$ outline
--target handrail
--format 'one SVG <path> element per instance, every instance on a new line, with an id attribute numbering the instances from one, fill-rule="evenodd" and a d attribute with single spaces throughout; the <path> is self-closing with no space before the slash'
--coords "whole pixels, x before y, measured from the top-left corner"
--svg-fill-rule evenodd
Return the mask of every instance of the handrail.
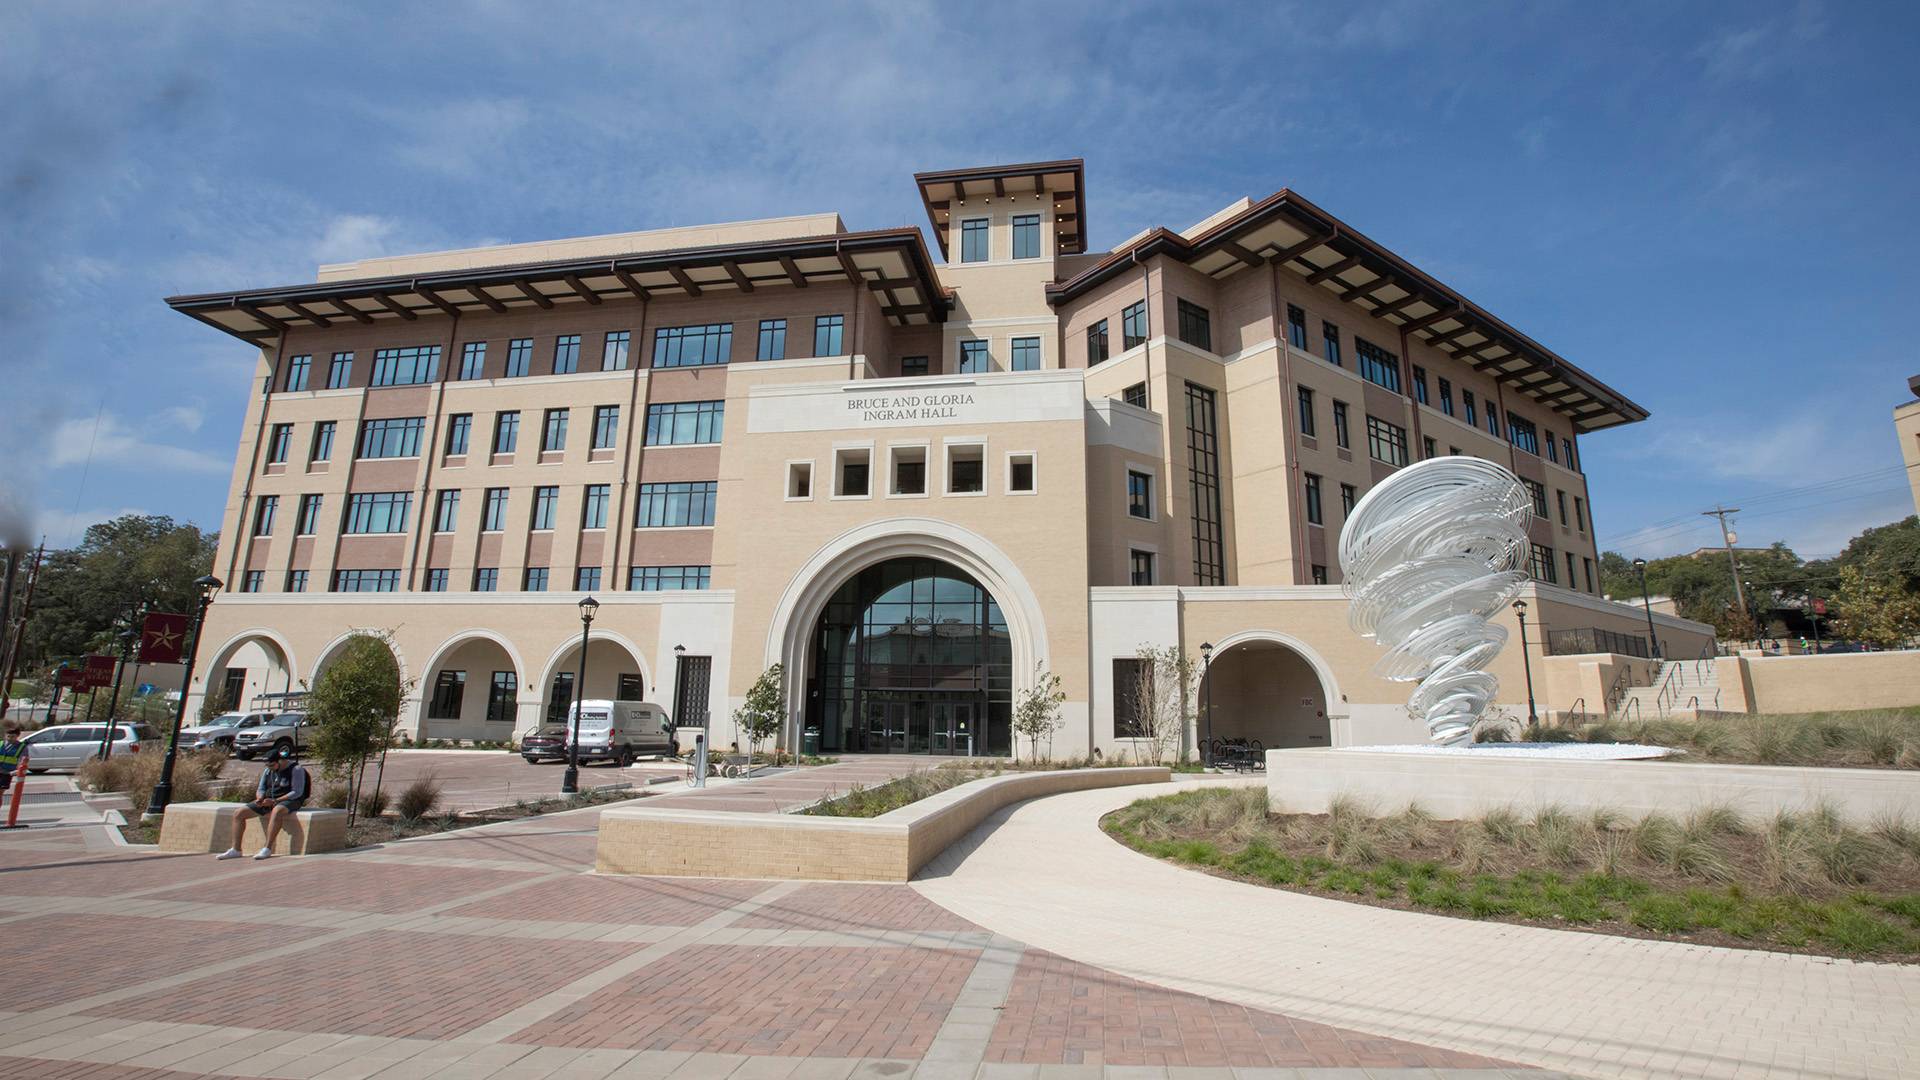
<path id="1" fill-rule="evenodd" d="M 1622 711 L 1621 720 L 1634 719 L 1639 719 L 1640 707 L 1640 698 L 1631 698 L 1626 701 L 1626 706 Z"/>
<path id="2" fill-rule="evenodd" d="M 1677 667 L 1670 667 L 1663 674 L 1655 699 L 1656 706 L 1664 719 L 1667 713 L 1667 706 L 1677 699 L 1676 677 L 1681 669 Z"/>
<path id="3" fill-rule="evenodd" d="M 1573 722 L 1578 723 L 1585 723 L 1587 714 L 1584 695 L 1575 699 L 1572 705 L 1567 711 L 1568 716 L 1575 718 Z"/>
<path id="4" fill-rule="evenodd" d="M 1610 718 L 1618 708 L 1627 688 L 1627 681 L 1630 677 L 1632 672 L 1631 665 L 1626 665 L 1619 670 L 1609 686 L 1604 703 L 1606 713 Z"/>

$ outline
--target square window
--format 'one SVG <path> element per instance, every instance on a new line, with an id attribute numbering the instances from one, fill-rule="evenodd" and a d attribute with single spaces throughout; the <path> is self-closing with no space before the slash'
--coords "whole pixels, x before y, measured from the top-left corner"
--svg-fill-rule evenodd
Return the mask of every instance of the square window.
<path id="1" fill-rule="evenodd" d="M 984 492 L 984 447 L 978 444 L 946 444 L 948 464 L 948 494 L 976 494 Z"/>
<path id="2" fill-rule="evenodd" d="M 812 461 L 789 463 L 788 467 L 786 487 L 786 498 L 800 500 L 811 499 L 811 487 Z"/>
<path id="3" fill-rule="evenodd" d="M 870 484 L 869 471 L 872 452 L 867 448 L 838 449 L 835 456 L 836 468 L 836 484 L 835 497 L 848 498 L 864 498 L 870 496 Z"/>
<path id="4" fill-rule="evenodd" d="M 960 342 L 960 373 L 984 373 L 990 370 L 991 363 L 987 341 L 981 340 L 968 340 Z"/>
<path id="5" fill-rule="evenodd" d="M 549 568 L 543 567 L 530 567 L 526 569 L 523 585 L 523 592 L 544 592 L 548 590 L 549 576 Z"/>
<path id="6" fill-rule="evenodd" d="M 1131 384 L 1122 391 L 1122 402 L 1132 406 L 1144 409 L 1149 408 L 1148 399 L 1148 388 L 1145 382 Z"/>
<path id="7" fill-rule="evenodd" d="M 584 592 L 597 591 L 601 588 L 602 567 L 580 567 L 576 569 L 575 590 Z"/>
<path id="8" fill-rule="evenodd" d="M 1016 337 L 1011 340 L 1011 371 L 1030 371 L 1039 370 L 1041 366 L 1041 346 L 1039 337 Z"/>
<path id="9" fill-rule="evenodd" d="M 477 592 L 493 592 L 498 590 L 499 568 L 476 568 L 475 573 L 473 590 Z"/>
<path id="10" fill-rule="evenodd" d="M 892 463 L 890 471 L 891 479 L 890 494 L 897 496 L 918 496 L 926 494 L 926 470 L 927 448 L 923 446 L 896 446 L 889 448 Z"/>
<path id="11" fill-rule="evenodd" d="M 1009 454 L 1006 488 L 1009 493 L 1032 493 L 1036 491 L 1035 460 L 1033 453 Z"/>
<path id="12" fill-rule="evenodd" d="M 308 570 L 289 570 L 286 576 L 285 591 L 291 593 L 305 593 L 308 579 Z"/>
<path id="13" fill-rule="evenodd" d="M 429 568 L 427 578 L 426 591 L 433 592 L 446 592 L 449 588 L 450 571 L 446 568 Z"/>

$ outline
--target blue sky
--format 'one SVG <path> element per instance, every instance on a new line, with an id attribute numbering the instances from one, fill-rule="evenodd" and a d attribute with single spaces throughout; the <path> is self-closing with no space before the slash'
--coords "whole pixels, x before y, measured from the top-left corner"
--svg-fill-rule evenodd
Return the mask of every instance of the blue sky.
<path id="1" fill-rule="evenodd" d="M 1718 540 L 1702 508 L 1737 504 L 1742 544 L 1784 539 L 1806 555 L 1833 553 L 1856 531 L 1912 512 L 1890 415 L 1920 363 L 1913 329 L 1920 164 L 1920 7 L 1910 4 L 1437 3 L 1186 5 L 530 5 L 9 4 L 0 20 L 0 387 L 0 494 L 54 544 L 71 543 L 88 522 L 135 509 L 218 526 L 254 359 L 248 347 L 164 308 L 164 295 L 312 280 L 315 263 L 389 253 L 828 210 L 857 228 L 925 224 L 909 175 L 917 170 L 1075 156 L 1086 157 L 1092 245 L 1103 249 L 1152 224 L 1185 227 L 1233 199 L 1292 186 L 1651 409 L 1650 422 L 1592 436 L 1584 446 L 1602 544 L 1652 556 Z"/>

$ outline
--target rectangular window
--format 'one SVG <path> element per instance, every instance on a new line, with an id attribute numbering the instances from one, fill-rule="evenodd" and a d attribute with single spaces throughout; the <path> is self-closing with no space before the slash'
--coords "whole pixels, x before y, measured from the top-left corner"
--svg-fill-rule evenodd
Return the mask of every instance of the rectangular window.
<path id="1" fill-rule="evenodd" d="M 710 526 L 714 523 L 717 488 L 717 481 L 646 483 L 639 486 L 635 523 L 636 527 L 673 527 Z"/>
<path id="2" fill-rule="evenodd" d="M 445 489 L 437 493 L 433 528 L 436 533 L 450 533 L 455 531 L 457 526 L 460 491 L 456 489 Z"/>
<path id="3" fill-rule="evenodd" d="M 1147 339 L 1149 331 L 1146 301 L 1135 302 L 1123 310 L 1122 317 L 1123 350 L 1129 350 L 1144 343 Z"/>
<path id="4" fill-rule="evenodd" d="M 652 366 L 658 368 L 707 366 L 727 363 L 730 359 L 732 328 L 730 323 L 680 327 L 657 328 Z"/>
<path id="5" fill-rule="evenodd" d="M 471 414 L 455 414 L 450 416 L 445 451 L 447 456 L 464 456 L 468 451 L 472 418 Z"/>
<path id="6" fill-rule="evenodd" d="M 1312 583 L 1318 585 L 1325 585 L 1329 583 L 1328 568 L 1322 564 L 1311 564 L 1310 570 Z"/>
<path id="7" fill-rule="evenodd" d="M 1439 378 L 1437 382 L 1442 412 L 1448 416 L 1453 416 L 1455 412 L 1452 386 L 1449 380 L 1445 378 Z"/>
<path id="8" fill-rule="evenodd" d="M 287 571 L 284 591 L 290 593 L 305 593 L 307 584 L 309 571 L 303 569 Z"/>
<path id="9" fill-rule="evenodd" d="M 420 450 L 420 440 L 424 426 L 424 417 L 408 417 L 363 421 L 358 458 L 366 459 L 417 457 Z"/>
<path id="10" fill-rule="evenodd" d="M 476 568 L 474 579 L 473 592 L 494 592 L 498 590 L 498 582 L 499 572 L 498 568 Z"/>
<path id="11" fill-rule="evenodd" d="M 759 321 L 757 360 L 763 361 L 780 360 L 785 358 L 786 336 L 786 319 L 770 319 Z"/>
<path id="12" fill-rule="evenodd" d="M 285 384 L 285 390 L 292 392 L 303 391 L 308 388 L 311 366 L 311 355 L 303 354 L 291 357 L 288 362 Z"/>
<path id="13" fill-rule="evenodd" d="M 1572 552 L 1566 552 L 1564 556 L 1567 570 L 1567 588 L 1576 590 L 1578 579 L 1576 575 L 1577 564 L 1576 555 Z"/>
<path id="14" fill-rule="evenodd" d="M 381 349 L 376 351 L 371 383 L 375 387 L 413 385 L 431 382 L 437 377 L 437 369 L 441 347 L 434 345 Z"/>
<path id="15" fill-rule="evenodd" d="M 1009 457 L 1008 465 L 1007 491 L 1015 493 L 1032 492 L 1036 490 L 1034 458 L 1032 454 L 1017 454 Z"/>
<path id="16" fill-rule="evenodd" d="M 548 567 L 527 567 L 524 572 L 522 592 L 547 592 L 550 572 Z"/>
<path id="17" fill-rule="evenodd" d="M 317 533 L 324 496 L 320 494 L 303 494 L 300 499 L 296 523 L 296 536 L 313 535 Z"/>
<path id="18" fill-rule="evenodd" d="M 1544 486 L 1529 479 L 1522 478 L 1522 482 L 1531 495 L 1534 515 L 1544 521 L 1548 516 L 1548 505 Z"/>
<path id="19" fill-rule="evenodd" d="M 454 670 L 443 670 L 438 674 L 430 702 L 428 714 L 428 719 L 449 720 L 459 720 L 465 688 L 466 672 Z"/>
<path id="20" fill-rule="evenodd" d="M 619 406 L 615 405 L 595 406 L 591 448 L 595 450 L 612 449 L 617 443 L 619 412 Z"/>
<path id="21" fill-rule="evenodd" d="M 552 372 L 557 375 L 574 373 L 578 370 L 580 335 L 571 334 L 557 336 Z"/>
<path id="22" fill-rule="evenodd" d="M 1012 228 L 1012 259 L 1031 259 L 1040 257 L 1041 231 L 1041 220 L 1038 214 L 1014 215 L 1011 220 Z"/>
<path id="23" fill-rule="evenodd" d="M 1302 308 L 1289 304 L 1287 309 L 1288 335 L 1289 343 L 1295 348 L 1305 352 L 1307 348 L 1307 316 Z"/>
<path id="24" fill-rule="evenodd" d="M 1143 409 L 1148 409 L 1148 388 L 1145 382 L 1131 384 L 1122 391 L 1122 399 L 1126 404 Z"/>
<path id="25" fill-rule="evenodd" d="M 1313 438 L 1316 434 L 1314 410 L 1314 393 L 1312 389 L 1303 386 L 1298 388 L 1297 422 L 1300 435 Z"/>
<path id="26" fill-rule="evenodd" d="M 926 449 L 922 447 L 908 447 L 900 446 L 890 448 L 892 483 L 890 493 L 896 495 L 922 495 L 926 493 Z"/>
<path id="27" fill-rule="evenodd" d="M 544 414 L 541 452 L 561 452 L 565 449 L 570 410 L 565 408 L 546 410 Z"/>
<path id="28" fill-rule="evenodd" d="M 1181 299 L 1177 301 L 1178 333 L 1180 340 L 1195 347 L 1211 351 L 1210 315 L 1207 309 Z"/>
<path id="29" fill-rule="evenodd" d="M 1323 351 L 1326 360 L 1335 366 L 1343 366 L 1339 333 L 1338 327 L 1328 322 L 1323 322 Z"/>
<path id="30" fill-rule="evenodd" d="M 964 219 L 961 224 L 961 262 L 966 263 L 983 262 L 989 260 L 989 221 L 983 218 Z"/>
<path id="31" fill-rule="evenodd" d="M 333 592 L 393 592 L 398 590 L 400 571 L 396 569 L 354 569 L 335 571 Z"/>
<path id="32" fill-rule="evenodd" d="M 1462 402 L 1465 422 L 1471 426 L 1478 426 L 1475 397 L 1471 391 L 1462 390 Z"/>
<path id="33" fill-rule="evenodd" d="M 504 374 L 508 378 L 524 377 L 530 374 L 530 370 L 533 342 L 531 338 L 511 339 Z"/>
<path id="34" fill-rule="evenodd" d="M 1574 519 L 1576 529 L 1584 533 L 1588 530 L 1585 502 L 1583 498 L 1576 496 L 1574 500 Z"/>
<path id="35" fill-rule="evenodd" d="M 1129 551 L 1129 584 L 1136 586 L 1149 586 L 1154 584 L 1154 563 L 1155 557 L 1153 552 L 1134 549 Z"/>
<path id="36" fill-rule="evenodd" d="M 1509 438 L 1514 446 L 1524 451 L 1538 456 L 1540 451 L 1538 434 L 1534 424 L 1509 412 L 1507 425 Z"/>
<path id="37" fill-rule="evenodd" d="M 835 451 L 837 488 L 833 494 L 837 497 L 867 497 L 870 492 L 870 451 L 863 449 L 841 449 Z"/>
<path id="38" fill-rule="evenodd" d="M 1332 408 L 1336 446 L 1343 449 L 1350 449 L 1350 436 L 1348 404 L 1335 399 Z"/>
<path id="39" fill-rule="evenodd" d="M 812 461 L 789 463 L 786 490 L 786 498 L 800 500 L 811 499 L 811 491 Z"/>
<path id="40" fill-rule="evenodd" d="M 1394 466 L 1404 466 L 1408 464 L 1407 429 L 1370 415 L 1366 417 L 1368 431 L 1370 456 L 1375 460 Z"/>
<path id="41" fill-rule="evenodd" d="M 557 515 L 559 488 L 553 484 L 534 487 L 530 523 L 530 529 L 537 531 L 549 531 L 554 528 Z"/>
<path id="42" fill-rule="evenodd" d="M 1558 464 L 1559 458 L 1555 437 L 1549 429 L 1543 432 L 1544 449 L 1548 460 Z"/>
<path id="43" fill-rule="evenodd" d="M 264 578 L 264 570 L 249 570 L 244 572 L 240 591 L 244 593 L 256 593 L 263 590 Z"/>
<path id="44" fill-rule="evenodd" d="M 584 488 L 582 529 L 605 529 L 610 503 L 610 484 L 590 484 Z"/>
<path id="45" fill-rule="evenodd" d="M 695 591 L 709 589 L 711 567 L 703 565 L 685 565 L 681 566 L 635 566 L 630 569 L 629 591 Z"/>
<path id="46" fill-rule="evenodd" d="M 906 377 L 926 376 L 929 372 L 929 358 L 925 356 L 908 356 L 901 359 L 901 376 Z"/>
<path id="47" fill-rule="evenodd" d="M 677 726 L 704 728 L 708 727 L 711 678 L 711 656 L 682 655 L 677 658 L 674 720 Z"/>
<path id="48" fill-rule="evenodd" d="M 1366 379 L 1395 393 L 1401 392 L 1401 381 L 1398 357 L 1373 345 L 1364 339 L 1356 339 L 1356 352 L 1359 373 Z"/>
<path id="49" fill-rule="evenodd" d="M 1011 340 L 1011 371 L 1032 371 L 1039 370 L 1041 366 L 1041 350 L 1040 337 L 1016 337 Z"/>
<path id="50" fill-rule="evenodd" d="M 448 592 L 450 587 L 450 571 L 446 568 L 429 568 L 427 572 L 426 585 L 426 591 L 433 592 Z"/>
<path id="51" fill-rule="evenodd" d="M 1556 489 L 1556 497 L 1559 521 L 1563 527 L 1569 524 L 1567 504 L 1567 495 L 1565 491 Z"/>
<path id="52" fill-rule="evenodd" d="M 724 401 L 687 401 L 648 405 L 645 444 L 651 446 L 719 443 L 723 437 Z"/>
<path id="53" fill-rule="evenodd" d="M 990 369 L 990 360 L 988 342 L 981 340 L 967 340 L 960 342 L 960 358 L 959 369 L 960 373 L 987 373 Z"/>
<path id="54" fill-rule="evenodd" d="M 1103 319 L 1089 326 L 1087 330 L 1087 367 L 1094 367 L 1110 358 L 1110 345 L 1108 321 Z"/>
<path id="55" fill-rule="evenodd" d="M 1570 439 L 1562 438 L 1561 443 L 1563 454 L 1563 464 L 1569 469 L 1578 471 L 1574 445 Z"/>
<path id="56" fill-rule="evenodd" d="M 1427 375 L 1425 369 L 1418 365 L 1412 367 L 1412 377 L 1414 385 L 1414 391 L 1416 402 L 1421 405 L 1428 405 L 1428 392 Z"/>
<path id="57" fill-rule="evenodd" d="M 292 424 L 288 423 L 273 424 L 270 432 L 266 464 L 281 464 L 286 462 L 290 451 Z"/>
<path id="58" fill-rule="evenodd" d="M 982 493 L 984 489 L 984 448 L 978 445 L 949 445 L 947 449 L 948 461 L 948 480 L 947 493 L 952 494 L 965 494 Z"/>
<path id="59" fill-rule="evenodd" d="M 1486 413 L 1487 429 L 1489 433 L 1498 438 L 1501 434 L 1498 414 L 1496 408 L 1492 402 L 1488 402 Z"/>
<path id="60" fill-rule="evenodd" d="M 628 369 L 631 331 L 609 331 L 604 336 L 602 367 L 602 371 L 616 371 Z"/>
<path id="61" fill-rule="evenodd" d="M 1153 504 L 1152 495 L 1153 479 L 1150 474 L 1134 470 L 1127 470 L 1127 503 L 1129 516 L 1150 521 L 1153 517 Z"/>
<path id="62" fill-rule="evenodd" d="M 516 720 L 517 706 L 517 674 L 511 671 L 498 671 L 493 673 L 489 691 L 486 719 L 491 722 L 512 722 Z"/>
<path id="63" fill-rule="evenodd" d="M 481 341 L 465 343 L 463 347 L 460 375 L 460 380 L 477 380 L 484 377 L 487 342 Z"/>
<path id="64" fill-rule="evenodd" d="M 365 492 L 349 494 L 343 529 L 346 534 L 392 534 L 407 532 L 407 520 L 411 504 L 411 492 Z"/>
<path id="65" fill-rule="evenodd" d="M 1594 577 L 1592 558 L 1583 557 L 1582 560 L 1586 591 L 1592 593 L 1596 591 Z"/>
<path id="66" fill-rule="evenodd" d="M 602 567 L 577 567 L 574 587 L 576 591 L 588 592 L 597 591 L 601 588 L 602 574 Z"/>
<path id="67" fill-rule="evenodd" d="M 315 424 L 310 450 L 310 461 L 325 461 L 330 459 L 332 444 L 336 428 L 336 421 L 323 421 Z"/>
<path id="68" fill-rule="evenodd" d="M 1536 579 L 1550 583 L 1557 583 L 1557 573 L 1554 550 L 1550 547 L 1536 543 L 1531 545 L 1531 552 L 1529 562 L 1529 574 Z"/>
<path id="69" fill-rule="evenodd" d="M 334 352 L 331 357 L 327 384 L 329 389 L 338 389 L 350 387 L 354 354 L 350 352 Z"/>
<path id="70" fill-rule="evenodd" d="M 257 500 L 253 532 L 254 536 L 266 536 L 271 535 L 275 516 L 277 512 L 278 495 L 264 495 Z"/>
<path id="71" fill-rule="evenodd" d="M 1309 524 L 1323 524 L 1321 495 L 1322 481 L 1319 475 L 1307 472 L 1304 476 L 1304 495 L 1306 519 Z"/>
<path id="72" fill-rule="evenodd" d="M 1431 437 L 1423 437 L 1423 447 L 1424 457 L 1430 459 L 1438 456 L 1436 441 Z"/>
<path id="73" fill-rule="evenodd" d="M 486 488 L 484 500 L 482 532 L 498 532 L 504 530 L 509 499 L 509 489 L 504 487 Z"/>
<path id="74" fill-rule="evenodd" d="M 1357 500 L 1357 489 L 1353 484 L 1341 483 L 1340 488 L 1343 521 L 1351 515 Z"/>
<path id="75" fill-rule="evenodd" d="M 506 411 L 497 413 L 492 445 L 492 454 L 513 454 L 517 447 L 517 439 L 520 415 L 518 411 Z"/>
<path id="76" fill-rule="evenodd" d="M 1115 738 L 1134 739 L 1146 738 L 1155 725 L 1150 711 L 1156 707 L 1153 685 L 1153 664 L 1149 660 L 1124 656 L 1112 660 L 1114 713 L 1113 720 Z"/>
<path id="77" fill-rule="evenodd" d="M 840 314 L 816 316 L 814 353 L 815 357 L 825 357 L 844 355 L 843 335 L 844 331 L 844 316 Z"/>
<path id="78" fill-rule="evenodd" d="M 1213 390 L 1188 382 L 1187 387 L 1188 469 L 1192 510 L 1194 573 L 1196 585 L 1225 585 L 1223 528 L 1219 470 L 1216 396 Z"/>

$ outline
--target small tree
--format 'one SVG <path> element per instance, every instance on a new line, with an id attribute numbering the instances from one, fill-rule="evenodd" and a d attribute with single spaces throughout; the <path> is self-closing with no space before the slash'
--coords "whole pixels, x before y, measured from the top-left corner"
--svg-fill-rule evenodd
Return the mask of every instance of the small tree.
<path id="1" fill-rule="evenodd" d="M 763 671 L 749 690 L 742 705 L 734 711 L 733 717 L 737 730 L 745 734 L 748 740 L 749 767 L 760 743 L 779 734 L 784 728 L 787 718 L 784 690 L 783 664 L 775 663 Z"/>
<path id="2" fill-rule="evenodd" d="M 1832 598 L 1836 612 L 1831 627 L 1837 637 L 1858 641 L 1881 648 L 1900 648 L 1920 634 L 1920 596 L 1908 590 L 1899 578 L 1886 574 L 1872 574 L 1857 566 L 1843 566 L 1839 573 L 1839 585 Z"/>
<path id="3" fill-rule="evenodd" d="M 345 780 L 352 791 L 348 806 L 350 814 L 359 806 L 366 765 L 376 756 L 383 755 L 392 741 L 403 689 L 397 662 L 384 636 L 357 632 L 342 646 L 339 654 L 316 681 L 308 700 L 308 713 L 316 725 L 312 748 L 326 777 Z"/>
<path id="4" fill-rule="evenodd" d="M 1061 725 L 1060 711 L 1067 695 L 1060 689 L 1062 680 L 1042 663 L 1037 663 L 1033 683 L 1019 694 L 1015 703 L 1011 724 L 1014 738 L 1027 738 L 1033 759 L 1040 760 L 1039 740 L 1046 737 L 1050 748 L 1052 735 Z"/>
<path id="5" fill-rule="evenodd" d="M 1146 750 L 1138 752 L 1143 759 L 1158 763 L 1172 757 L 1175 745 L 1183 759 L 1186 751 L 1186 736 L 1192 716 L 1193 693 L 1198 675 L 1198 665 L 1177 645 L 1158 648 L 1142 645 L 1135 654 L 1142 663 L 1134 687 L 1115 690 L 1136 739 L 1145 744 Z"/>

